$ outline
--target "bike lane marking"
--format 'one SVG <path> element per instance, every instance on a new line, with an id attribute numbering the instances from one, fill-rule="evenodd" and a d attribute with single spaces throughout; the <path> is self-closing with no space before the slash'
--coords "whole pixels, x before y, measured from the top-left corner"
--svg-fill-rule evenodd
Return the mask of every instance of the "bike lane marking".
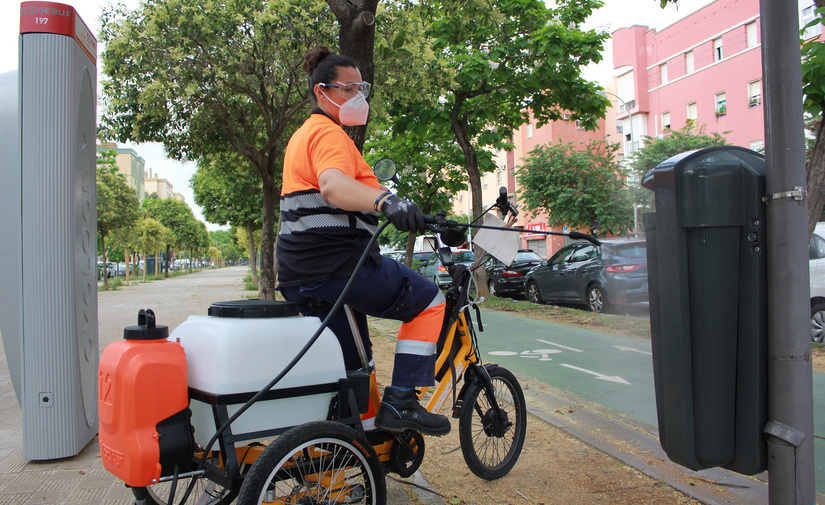
<path id="1" fill-rule="evenodd" d="M 482 353 L 488 359 L 517 372 L 527 375 L 652 425 L 657 424 L 651 359 L 649 353 L 650 341 L 642 338 L 616 335 L 500 312 L 484 311 L 482 315 L 485 331 L 478 333 Z M 641 352 L 626 351 L 618 347 L 637 350 Z"/>

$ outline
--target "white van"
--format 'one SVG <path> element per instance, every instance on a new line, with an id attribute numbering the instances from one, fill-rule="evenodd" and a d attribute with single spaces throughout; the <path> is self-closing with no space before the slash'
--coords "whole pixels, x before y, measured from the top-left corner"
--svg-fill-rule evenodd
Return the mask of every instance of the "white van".
<path id="1" fill-rule="evenodd" d="M 416 237 L 413 252 L 433 252 L 437 250 L 440 246 L 439 238 L 434 235 L 420 235 Z"/>

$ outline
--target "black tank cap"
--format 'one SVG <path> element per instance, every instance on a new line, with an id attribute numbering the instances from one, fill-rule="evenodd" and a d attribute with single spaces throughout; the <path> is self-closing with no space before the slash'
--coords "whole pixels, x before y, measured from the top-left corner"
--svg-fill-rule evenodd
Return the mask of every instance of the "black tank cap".
<path id="1" fill-rule="evenodd" d="M 208 309 L 208 316 L 227 318 L 263 318 L 286 317 L 298 316 L 299 312 L 297 307 L 293 302 L 274 300 L 247 299 L 234 301 L 214 302 Z"/>
<path id="2" fill-rule="evenodd" d="M 138 316 L 138 322 L 137 326 L 132 326 L 124 328 L 124 339 L 131 340 L 154 340 L 167 339 L 169 334 L 168 326 L 162 325 L 156 326 L 155 315 L 151 309 L 140 309 Z"/>

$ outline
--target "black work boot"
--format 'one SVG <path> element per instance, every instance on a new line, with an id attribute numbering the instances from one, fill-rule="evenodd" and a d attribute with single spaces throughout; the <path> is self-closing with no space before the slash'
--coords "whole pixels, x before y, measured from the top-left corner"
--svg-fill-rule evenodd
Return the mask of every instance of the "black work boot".
<path id="1" fill-rule="evenodd" d="M 408 429 L 427 435 L 441 436 L 449 433 L 451 426 L 449 419 L 445 416 L 428 412 L 425 408 L 420 405 L 416 397 L 414 389 L 402 390 L 391 386 L 386 388 L 374 424 L 379 428 L 392 432 L 398 432 Z"/>

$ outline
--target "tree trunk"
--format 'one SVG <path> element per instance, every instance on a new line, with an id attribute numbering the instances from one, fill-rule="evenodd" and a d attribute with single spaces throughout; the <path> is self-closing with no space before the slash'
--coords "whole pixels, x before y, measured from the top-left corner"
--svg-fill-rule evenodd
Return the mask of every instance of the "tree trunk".
<path id="1" fill-rule="evenodd" d="M 100 235 L 101 239 L 101 248 L 103 260 L 103 275 L 104 291 L 108 291 L 109 289 L 108 277 L 107 258 L 106 250 L 105 245 L 105 233 L 101 231 Z"/>
<path id="2" fill-rule="evenodd" d="M 817 222 L 822 214 L 823 207 L 825 206 L 825 117 L 819 123 L 814 145 L 810 153 L 806 168 L 806 183 L 808 194 L 808 207 L 807 209 L 809 240 L 812 236 Z"/>
<path id="3" fill-rule="evenodd" d="M 130 269 L 131 265 L 128 245 L 124 245 L 124 258 L 126 263 L 125 274 L 125 282 L 128 287 L 130 280 Z"/>
<path id="4" fill-rule="evenodd" d="M 275 300 L 275 276 L 276 276 L 274 255 L 275 229 L 274 217 L 276 205 L 280 196 L 280 188 L 274 185 L 271 181 L 264 181 L 263 186 L 263 218 L 261 252 L 261 273 L 259 285 L 259 295 L 261 299 L 270 300 Z"/>
<path id="5" fill-rule="evenodd" d="M 363 80 L 370 83 L 374 82 L 374 65 L 373 61 L 375 34 L 375 17 L 378 0 L 363 0 L 359 1 L 341 0 L 326 0 L 335 15 L 340 27 L 339 34 L 339 50 L 341 54 L 348 56 L 354 60 L 360 70 Z M 362 150 L 365 138 L 366 126 L 344 127 L 344 129 L 353 140 L 359 150 Z"/>
<path id="6" fill-rule="evenodd" d="M 472 212 L 471 221 L 482 214 L 483 210 L 482 191 L 481 179 L 477 154 L 467 135 L 467 126 L 464 120 L 459 117 L 460 108 L 464 101 L 462 97 L 457 97 L 455 105 L 451 114 L 451 126 L 457 141 L 464 154 L 465 160 L 465 166 L 469 179 L 472 198 Z M 479 268 L 474 271 L 474 277 L 476 281 L 479 296 L 489 298 L 490 294 L 487 284 L 487 277 L 485 268 Z M 480 258 L 484 251 L 474 243 L 473 252 L 476 258 Z"/>
<path id="7" fill-rule="evenodd" d="M 417 234 L 414 230 L 408 233 L 407 241 L 405 249 L 405 253 L 404 262 L 407 266 L 412 267 L 412 263 L 415 244 L 415 241 Z"/>
<path id="8" fill-rule="evenodd" d="M 258 278 L 257 263 L 257 255 L 254 240 L 254 225 L 251 219 L 247 221 L 247 228 L 249 244 L 249 253 L 250 265 L 252 280 L 255 284 L 259 282 Z"/>

